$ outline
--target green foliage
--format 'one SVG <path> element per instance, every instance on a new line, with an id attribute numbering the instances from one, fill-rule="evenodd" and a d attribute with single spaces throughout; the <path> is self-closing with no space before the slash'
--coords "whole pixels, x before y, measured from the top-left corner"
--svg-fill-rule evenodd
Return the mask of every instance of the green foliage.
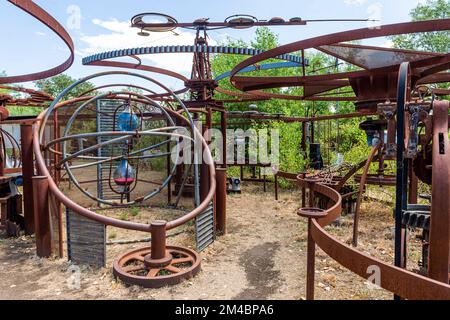
<path id="1" fill-rule="evenodd" d="M 37 89 L 44 92 L 49 94 L 54 97 L 56 97 L 66 88 L 78 80 L 75 79 L 66 74 L 60 74 L 50 78 L 38 80 L 34 82 Z M 95 87 L 92 83 L 88 82 L 84 82 L 72 90 L 65 96 L 63 97 L 62 101 L 68 100 L 77 97 L 85 92 L 94 88 Z"/>
<path id="2" fill-rule="evenodd" d="M 368 153 L 365 141 L 365 133 L 357 127 L 361 119 L 349 119 L 329 122 L 332 130 L 327 133 L 325 129 L 328 124 L 324 122 L 316 125 L 316 142 L 320 142 L 328 151 L 328 163 L 334 160 L 336 151 L 344 154 L 345 161 L 360 162 Z M 301 137 L 301 123 L 286 123 L 274 121 L 263 126 L 258 124 L 242 127 L 243 129 L 256 128 L 278 129 L 280 134 L 280 171 L 298 172 L 307 168 L 307 162 L 300 149 Z M 289 100 L 273 99 L 266 101 L 258 101 L 257 105 L 260 112 L 276 113 L 281 112 L 288 116 L 297 116 L 302 117 L 314 115 L 323 115 L 335 113 L 346 113 L 354 111 L 354 103 L 346 102 L 316 102 L 300 100 Z M 336 65 L 336 59 L 321 52 L 307 52 L 305 57 L 309 63 L 305 68 L 308 75 L 316 75 L 325 74 L 338 68 L 342 71 L 349 71 L 358 69 L 357 67 L 344 63 Z M 251 47 L 263 50 L 268 50 L 279 46 L 278 36 L 267 28 L 256 28 L 255 39 L 248 44 L 241 40 L 227 39 L 223 45 L 238 47 Z M 213 77 L 232 70 L 236 65 L 248 57 L 238 55 L 215 55 L 211 62 Z M 282 68 L 284 69 L 262 70 L 241 74 L 247 76 L 303 76 L 302 68 Z M 267 92 L 280 93 L 303 96 L 303 88 L 299 87 L 268 89 Z M 248 103 L 227 104 L 227 110 L 248 110 Z M 236 91 L 227 78 L 220 81 L 220 86 L 232 91 Z M 232 167 L 228 173 L 232 176 L 239 176 L 238 169 Z M 340 89 L 340 92 L 351 92 L 341 96 L 350 95 L 352 91 L 350 87 Z M 280 179 L 280 187 L 289 187 L 289 182 Z M 214 96 L 218 99 L 230 97 L 218 93 Z M 280 60 L 270 59 L 261 63 L 267 63 Z M 354 149 L 359 152 L 353 154 Z M 323 134 L 318 134 L 319 130 Z"/>
<path id="3" fill-rule="evenodd" d="M 140 211 L 140 208 L 136 206 L 132 206 L 132 208 L 131 206 L 129 210 L 131 215 L 131 216 L 135 217 L 135 216 L 139 215 Z"/>
<path id="4" fill-rule="evenodd" d="M 391 37 L 395 47 L 398 48 L 416 50 L 422 50 L 435 52 L 448 53 L 450 50 L 450 34 L 449 30 L 444 32 L 437 32 L 419 33 L 395 36 Z M 416 8 L 412 9 L 410 15 L 413 21 L 450 18 L 450 0 L 427 0 L 427 2 L 423 4 L 418 4 Z"/>

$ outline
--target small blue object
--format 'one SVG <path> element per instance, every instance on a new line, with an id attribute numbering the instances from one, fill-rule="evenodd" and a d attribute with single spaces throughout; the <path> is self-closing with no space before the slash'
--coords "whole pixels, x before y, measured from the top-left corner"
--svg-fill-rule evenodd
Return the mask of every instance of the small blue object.
<path id="1" fill-rule="evenodd" d="M 14 182 L 14 184 L 17 186 L 22 186 L 23 184 L 23 180 L 22 176 L 17 176 Z"/>
<path id="2" fill-rule="evenodd" d="M 122 131 L 133 131 L 137 129 L 138 127 L 138 117 L 134 114 L 132 112 L 128 106 L 123 112 L 119 114 L 118 118 L 118 122 L 119 130 Z"/>

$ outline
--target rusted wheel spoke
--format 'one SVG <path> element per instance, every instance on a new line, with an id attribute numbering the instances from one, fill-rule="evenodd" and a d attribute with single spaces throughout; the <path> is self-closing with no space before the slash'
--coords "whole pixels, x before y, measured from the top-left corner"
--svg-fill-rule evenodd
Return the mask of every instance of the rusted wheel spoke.
<path id="1" fill-rule="evenodd" d="M 193 258 L 189 256 L 188 257 L 178 258 L 172 260 L 172 265 L 180 263 L 193 262 Z"/>
<path id="2" fill-rule="evenodd" d="M 123 267 L 123 271 L 128 272 L 132 272 L 141 270 L 145 269 L 145 266 L 143 265 L 128 265 L 130 266 Z"/>
<path id="3" fill-rule="evenodd" d="M 181 270 L 181 269 L 176 267 L 172 265 L 167 265 L 169 266 L 165 266 L 164 269 L 171 272 L 175 273 L 179 273 Z"/>
<path id="4" fill-rule="evenodd" d="M 133 256 L 130 258 L 133 259 L 143 262 L 144 262 L 144 257 L 141 255 L 137 254 Z"/>
<path id="5" fill-rule="evenodd" d="M 113 271 L 114 275 L 126 283 L 135 285 L 137 284 L 149 288 L 158 288 L 163 286 L 176 284 L 197 274 L 200 269 L 200 264 L 201 260 L 199 256 L 194 250 L 181 247 L 167 246 L 166 251 L 172 255 L 171 259 L 163 259 L 160 261 L 153 261 L 149 255 L 152 249 L 149 247 L 134 249 L 124 254 L 114 262 Z M 166 263 L 171 263 L 165 266 Z"/>
<path id="6" fill-rule="evenodd" d="M 152 278 L 156 277 L 159 272 L 162 269 L 158 268 L 153 268 L 151 269 L 150 269 L 147 275 L 148 278 Z"/>

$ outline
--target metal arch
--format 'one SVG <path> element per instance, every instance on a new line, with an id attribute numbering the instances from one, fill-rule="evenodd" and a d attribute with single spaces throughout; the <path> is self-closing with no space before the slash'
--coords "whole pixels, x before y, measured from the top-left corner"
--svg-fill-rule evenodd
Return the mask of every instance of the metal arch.
<path id="1" fill-rule="evenodd" d="M 40 21 L 52 30 L 58 37 L 62 39 L 67 46 L 70 52 L 69 58 L 61 64 L 53 68 L 43 71 L 35 73 L 23 75 L 15 76 L 0 77 L 0 84 L 32 81 L 54 76 L 67 70 L 72 64 L 74 60 L 74 45 L 70 36 L 61 24 L 39 6 L 32 1 L 28 0 L 7 0 Z"/>
<path id="2" fill-rule="evenodd" d="M 363 28 L 326 35 L 295 42 L 278 47 L 249 58 L 236 65 L 231 72 L 231 82 L 238 90 L 247 90 L 242 87 L 242 83 L 249 83 L 249 81 L 255 80 L 255 77 L 248 77 L 236 76 L 240 71 L 245 68 L 271 58 L 292 52 L 331 44 L 391 35 L 406 34 L 421 32 L 443 31 L 450 30 L 450 19 L 442 19 L 440 20 L 433 20 L 384 25 L 377 29 Z M 331 75 L 319 76 L 310 76 L 302 78 L 314 81 L 321 80 L 342 79 L 351 77 L 368 75 L 372 73 L 384 73 L 388 71 L 396 71 L 398 65 L 369 71 L 367 70 L 353 72 L 339 73 Z M 423 67 L 440 63 L 445 65 L 449 63 L 450 59 L 450 53 L 439 57 L 435 57 L 421 61 L 410 63 L 414 68 Z M 279 86 L 288 86 L 293 84 L 297 80 L 293 77 L 259 77 L 259 79 L 271 82 L 277 82 Z M 258 87 L 254 86 L 250 92 L 255 95 L 270 96 L 269 93 L 258 91 Z M 297 97 L 278 95 L 275 98 L 303 99 L 303 97 Z"/>

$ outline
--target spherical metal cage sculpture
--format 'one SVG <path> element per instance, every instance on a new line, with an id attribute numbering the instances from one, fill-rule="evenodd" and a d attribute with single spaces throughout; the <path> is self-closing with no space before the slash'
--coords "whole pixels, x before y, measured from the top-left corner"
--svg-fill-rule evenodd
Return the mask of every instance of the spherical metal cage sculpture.
<path id="1" fill-rule="evenodd" d="M 215 191 L 215 173 L 213 160 L 205 141 L 196 127 L 190 113 L 183 103 L 173 92 L 158 81 L 140 74 L 121 71 L 112 71 L 95 74 L 78 81 L 63 91 L 53 102 L 50 107 L 38 116 L 39 125 L 34 132 L 34 146 L 38 168 L 41 174 L 48 177 L 50 190 L 55 197 L 70 209 L 88 218 L 104 224 L 126 229 L 151 232 L 152 236 L 152 246 L 133 250 L 118 258 L 114 264 L 114 274 L 127 283 L 141 285 L 145 287 L 159 287 L 164 285 L 177 283 L 184 279 L 194 276 L 200 269 L 200 259 L 196 251 L 176 246 L 166 246 L 166 231 L 176 227 L 194 218 L 208 206 L 212 199 Z M 205 165 L 209 167 L 210 187 L 208 194 L 202 202 L 198 201 L 199 181 L 195 180 L 195 191 L 196 205 L 195 209 L 170 222 L 157 220 L 149 224 L 120 220 L 105 216 L 85 208 L 74 202 L 62 193 L 54 179 L 45 165 L 45 154 L 57 155 L 59 159 L 55 167 L 63 167 L 69 178 L 85 196 L 99 203 L 114 206 L 128 206 L 143 202 L 157 195 L 166 187 L 173 176 L 179 157 L 179 143 L 182 139 L 184 143 L 200 143 L 207 152 L 203 153 Z M 65 95 L 82 83 L 91 79 L 109 75 L 125 75 L 143 79 L 161 87 L 178 103 L 185 116 L 145 95 L 134 92 L 122 91 L 102 93 L 91 97 L 85 96 L 62 102 Z M 139 181 L 139 163 L 145 160 L 168 156 L 172 153 L 159 151 L 150 154 L 146 153 L 171 143 L 176 143 L 173 152 L 173 163 L 164 180 L 158 187 L 137 198 L 129 197 Z M 83 188 L 78 180 L 74 171 L 97 165 L 101 163 L 110 165 L 109 183 L 113 191 L 121 196 L 120 202 L 99 198 Z M 77 119 L 86 116 L 86 112 L 93 112 L 96 116 L 111 117 L 113 131 L 77 133 L 74 127 Z M 49 119 L 65 107 L 69 107 L 70 113 L 61 137 L 45 141 L 44 132 Z M 98 114 L 98 110 L 91 110 L 92 103 L 104 98 L 121 100 L 111 114 Z M 73 151 L 70 146 L 73 141 L 79 139 L 106 136 L 111 138 Z M 166 125 L 154 128 L 146 128 L 145 114 L 150 111 L 152 115 L 158 114 Z M 116 149 L 120 151 L 120 155 L 100 156 L 94 154 L 100 147 Z M 192 152 L 194 175 L 198 177 L 200 155 L 196 152 Z M 155 142 L 151 139 L 142 143 L 146 137 L 159 138 L 164 140 Z M 114 173 L 110 164 L 114 161 L 119 163 Z M 184 130 L 180 134 L 176 130 Z"/>

